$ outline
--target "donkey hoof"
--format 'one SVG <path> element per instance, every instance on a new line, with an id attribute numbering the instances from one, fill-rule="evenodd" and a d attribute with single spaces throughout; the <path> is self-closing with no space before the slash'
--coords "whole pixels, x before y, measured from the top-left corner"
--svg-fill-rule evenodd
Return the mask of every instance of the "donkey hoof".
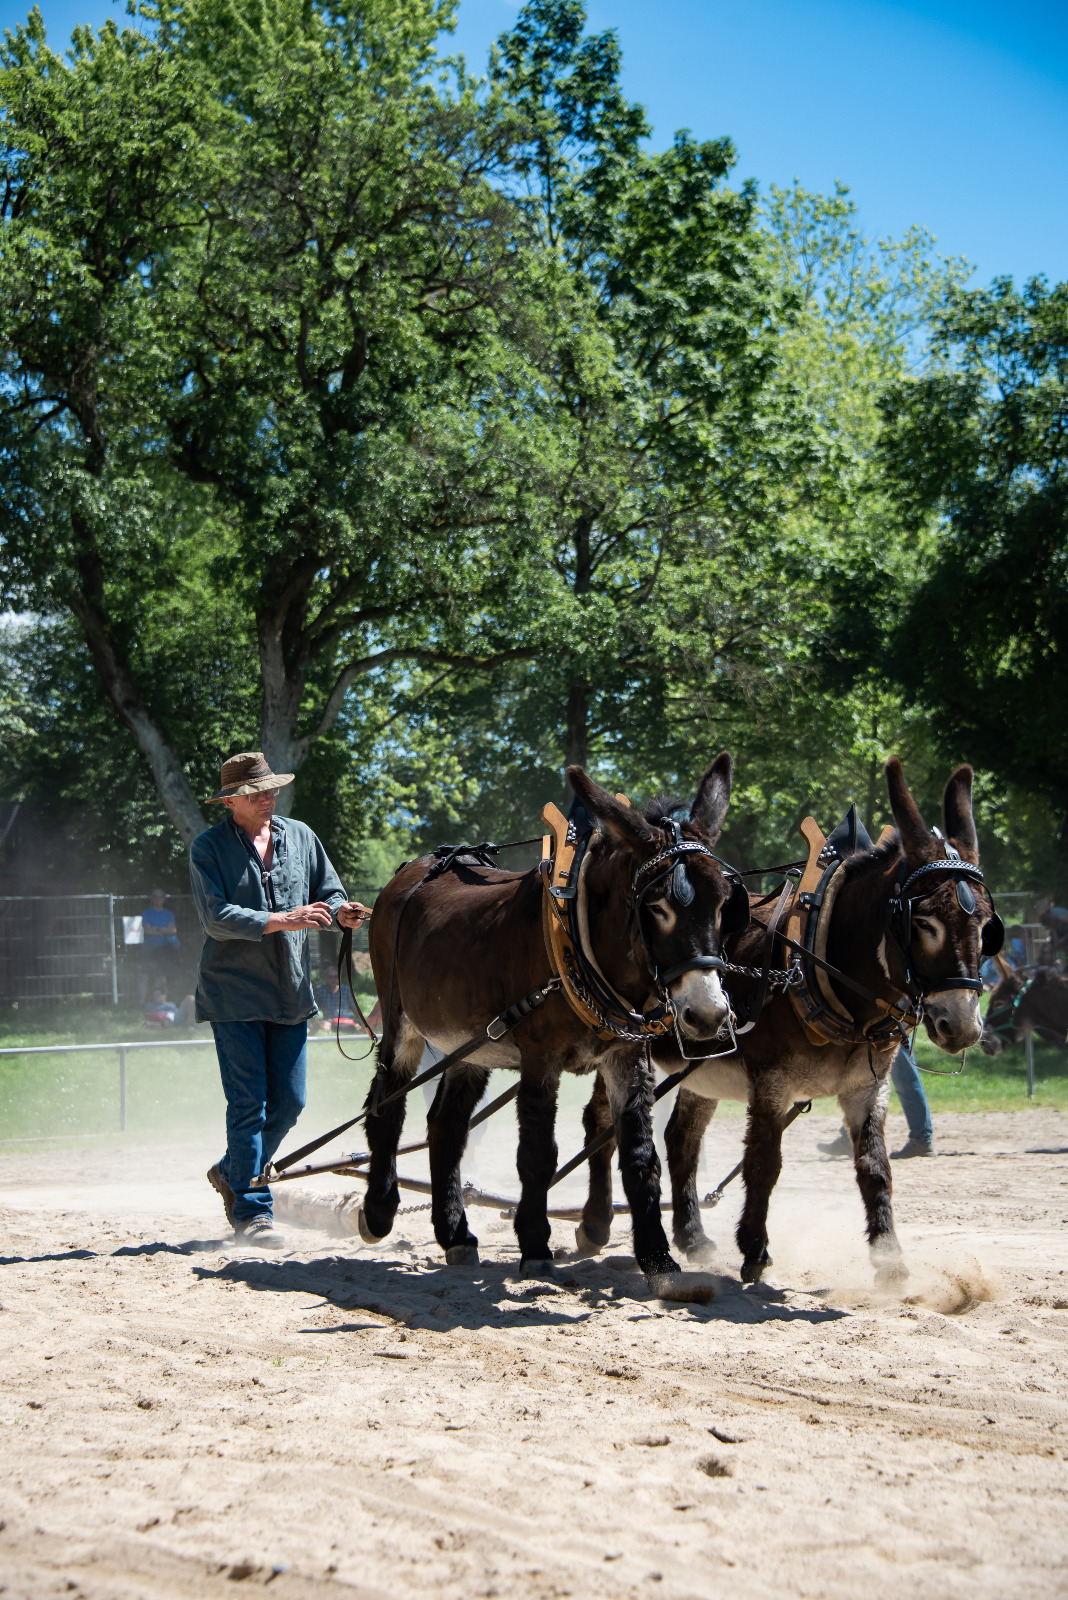
<path id="1" fill-rule="evenodd" d="M 551 1278 L 555 1276 L 555 1262 L 551 1259 L 529 1258 L 521 1261 L 520 1272 L 520 1278 Z"/>
<path id="2" fill-rule="evenodd" d="M 479 1266 L 480 1260 L 477 1245 L 466 1244 L 449 1247 L 445 1253 L 446 1264 L 450 1266 Z"/>
<path id="3" fill-rule="evenodd" d="M 662 1300 L 675 1303 L 710 1304 L 716 1297 L 716 1287 L 714 1279 L 706 1273 L 675 1272 L 650 1275 L 647 1280 L 653 1296 Z"/>
<path id="4" fill-rule="evenodd" d="M 364 1208 L 360 1207 L 357 1214 L 357 1224 L 360 1237 L 363 1242 L 370 1245 L 375 1245 L 383 1240 L 388 1234 L 377 1235 L 373 1232 L 368 1224 Z"/>
<path id="5" fill-rule="evenodd" d="M 607 1241 L 599 1242 L 593 1239 L 581 1222 L 576 1229 L 575 1237 L 576 1251 L 581 1256 L 592 1256 L 598 1254 L 604 1247 Z"/>
<path id="6" fill-rule="evenodd" d="M 689 1262 L 706 1263 L 716 1259 L 718 1252 L 715 1242 L 703 1235 L 688 1245 L 676 1240 L 678 1247 L 686 1254 Z"/>
<path id="7" fill-rule="evenodd" d="M 889 1260 L 885 1260 L 876 1265 L 875 1282 L 877 1289 L 887 1291 L 894 1291 L 903 1287 L 909 1279 L 909 1270 L 902 1258 L 897 1258 Z"/>
<path id="8" fill-rule="evenodd" d="M 766 1251 L 761 1257 L 744 1261 L 741 1270 L 741 1279 L 744 1284 L 755 1284 L 759 1283 L 766 1269 L 774 1264 Z"/>

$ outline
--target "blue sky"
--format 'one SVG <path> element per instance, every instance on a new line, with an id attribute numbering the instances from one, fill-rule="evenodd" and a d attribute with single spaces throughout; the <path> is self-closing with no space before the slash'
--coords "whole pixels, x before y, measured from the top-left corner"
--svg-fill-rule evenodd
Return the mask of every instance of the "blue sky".
<path id="1" fill-rule="evenodd" d="M 700 137 L 730 135 L 738 150 L 737 175 L 785 185 L 797 175 L 808 188 L 830 190 L 837 178 L 849 184 L 871 236 L 900 235 L 914 222 L 932 230 L 943 253 L 963 255 L 976 266 L 980 282 L 1000 274 L 1068 279 L 1068 2 L 947 0 L 892 4 L 866 0 L 587 0 L 592 29 L 616 28 L 623 47 L 626 91 L 648 107 L 658 145 L 683 125 Z M 462 0 L 452 48 L 464 51 L 470 71 L 482 69 L 490 42 L 514 19 L 517 7 L 508 0 Z M 123 13 L 105 0 L 40 0 L 53 47 L 66 40 L 74 23 Z M 25 15 L 26 5 L 0 0 L 0 22 L 9 27 Z"/>

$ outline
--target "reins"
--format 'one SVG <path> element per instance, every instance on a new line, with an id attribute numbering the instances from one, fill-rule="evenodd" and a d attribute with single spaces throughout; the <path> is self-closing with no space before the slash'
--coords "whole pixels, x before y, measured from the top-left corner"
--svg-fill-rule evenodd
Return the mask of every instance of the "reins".
<path id="1" fill-rule="evenodd" d="M 338 1008 L 335 1018 L 335 1037 L 338 1049 L 345 1060 L 356 1063 L 362 1062 L 378 1047 L 379 1040 L 361 1007 L 354 988 L 352 955 L 353 929 L 348 928 L 343 930 L 339 948 L 337 967 L 339 997 Z M 344 967 L 346 973 L 350 996 L 361 1023 L 369 1036 L 368 1048 L 362 1056 L 350 1056 L 345 1052 L 341 1043 L 340 1029 L 341 1013 L 340 994 Z"/>

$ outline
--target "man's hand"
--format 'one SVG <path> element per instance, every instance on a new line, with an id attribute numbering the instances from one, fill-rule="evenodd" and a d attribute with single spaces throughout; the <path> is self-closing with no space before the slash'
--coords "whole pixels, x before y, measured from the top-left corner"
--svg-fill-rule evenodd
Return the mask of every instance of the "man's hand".
<path id="1" fill-rule="evenodd" d="M 371 915 L 371 910 L 357 901 L 349 901 L 339 907 L 337 913 L 337 920 L 340 926 L 345 929 L 358 929 L 366 918 Z"/>
<path id="2" fill-rule="evenodd" d="M 333 920 L 331 909 L 326 903 L 318 902 L 279 913 L 273 913 L 269 918 L 264 930 L 265 935 L 282 931 L 298 931 L 316 928 L 329 928 Z"/>

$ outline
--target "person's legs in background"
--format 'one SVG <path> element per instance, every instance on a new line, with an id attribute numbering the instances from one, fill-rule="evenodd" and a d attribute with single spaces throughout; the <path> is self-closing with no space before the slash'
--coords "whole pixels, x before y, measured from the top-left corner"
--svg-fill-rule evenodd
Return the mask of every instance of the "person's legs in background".
<path id="1" fill-rule="evenodd" d="M 933 1131 L 930 1110 L 917 1066 L 906 1048 L 902 1046 L 895 1056 L 891 1071 L 891 1081 L 901 1103 L 908 1127 L 908 1137 L 905 1144 L 897 1151 L 891 1152 L 891 1159 L 933 1155 Z"/>
<path id="2" fill-rule="evenodd" d="M 907 1049 L 903 1045 L 895 1056 L 891 1071 L 891 1081 L 901 1103 L 908 1127 L 908 1138 L 900 1149 L 891 1153 L 891 1159 L 898 1159 L 933 1155 L 933 1132 L 930 1111 L 918 1070 Z M 834 1156 L 853 1156 L 852 1141 L 844 1125 L 833 1140 L 820 1143 L 817 1148 L 826 1154 Z"/>

